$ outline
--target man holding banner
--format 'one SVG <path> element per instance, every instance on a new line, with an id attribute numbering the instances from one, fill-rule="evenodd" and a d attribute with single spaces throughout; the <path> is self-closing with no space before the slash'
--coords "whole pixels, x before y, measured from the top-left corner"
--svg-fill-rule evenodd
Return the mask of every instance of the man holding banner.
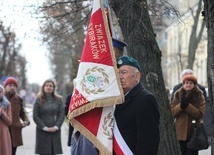
<path id="1" fill-rule="evenodd" d="M 121 82 L 123 90 L 125 94 L 125 102 L 122 104 L 116 106 L 115 113 L 114 136 L 115 141 L 114 142 L 114 151 L 116 155 L 123 155 L 121 154 L 130 155 L 157 155 L 160 137 L 159 130 L 159 120 L 160 118 L 158 105 L 156 100 L 152 93 L 145 89 L 144 85 L 140 81 L 140 67 L 138 62 L 134 58 L 126 56 L 121 56 L 117 61 L 117 66 L 119 69 L 120 82 Z"/>
<path id="2" fill-rule="evenodd" d="M 74 130 L 74 134 L 72 135 L 71 142 L 71 155 L 81 155 L 85 154 L 90 155 L 98 155 L 99 153 L 98 149 L 97 149 L 93 143 L 92 143 L 84 136 L 79 132 Z M 113 38 L 112 37 L 112 41 L 114 49 L 115 57 L 118 58 L 123 55 L 124 51 L 124 47 L 128 45 L 124 42 L 120 40 Z"/>

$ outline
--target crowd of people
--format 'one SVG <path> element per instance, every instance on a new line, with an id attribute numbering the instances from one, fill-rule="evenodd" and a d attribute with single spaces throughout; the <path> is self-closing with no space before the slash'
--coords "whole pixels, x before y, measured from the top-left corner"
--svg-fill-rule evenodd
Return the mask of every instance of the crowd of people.
<path id="1" fill-rule="evenodd" d="M 115 51 L 119 49 L 119 54 L 117 53 L 116 61 L 118 70 L 119 77 L 125 98 L 124 103 L 115 106 L 114 116 L 120 133 L 129 150 L 133 154 L 157 155 L 160 139 L 160 130 L 159 132 L 160 116 L 159 107 L 155 97 L 149 90 L 148 91 L 140 80 L 142 70 L 137 60 L 131 57 L 121 54 L 124 46 L 126 46 L 125 42 L 120 42 L 113 40 L 113 45 L 117 48 Z M 72 91 L 67 97 L 65 103 L 63 103 L 63 98 L 56 93 L 56 86 L 53 80 L 49 79 L 43 82 L 40 92 L 37 95 L 34 103 L 33 112 L 33 119 L 36 125 L 36 131 L 35 154 L 48 155 L 61 154 L 63 153 L 61 140 L 61 127 L 68 113 L 69 105 L 72 95 Z M 175 122 L 176 131 L 182 155 L 198 155 L 198 150 L 188 149 L 187 145 L 191 124 L 194 119 L 198 124 L 202 120 L 205 113 L 206 101 L 206 93 L 203 86 L 199 85 L 192 70 L 188 69 L 182 72 L 182 76 L 181 83 L 177 85 L 173 88 L 173 92 L 171 96 L 171 109 Z M 26 113 L 25 114 L 23 99 L 17 92 L 18 82 L 15 78 L 9 77 L 5 80 L 4 85 L 0 85 L 0 145 L 0 155 L 15 155 L 16 153 L 17 147 L 23 145 L 22 134 L 22 129 L 31 124 Z M 69 124 L 69 132 L 67 145 L 71 147 L 71 155 L 81 155 L 84 151 L 88 154 L 98 155 L 99 151 L 90 141 L 79 132 L 77 131 Z M 117 154 L 115 151 L 113 154 Z"/>

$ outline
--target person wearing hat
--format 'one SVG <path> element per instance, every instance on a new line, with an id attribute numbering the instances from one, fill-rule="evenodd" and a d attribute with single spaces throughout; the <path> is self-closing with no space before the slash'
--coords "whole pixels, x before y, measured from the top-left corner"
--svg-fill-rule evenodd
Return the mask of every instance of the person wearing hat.
<path id="1" fill-rule="evenodd" d="M 182 71 L 181 74 L 181 81 L 182 79 L 185 75 L 194 75 L 194 71 L 190 69 L 186 69 Z M 173 87 L 173 90 L 171 96 L 171 102 L 173 100 L 174 94 L 178 89 L 182 87 L 182 82 L 178 84 Z M 202 91 L 205 98 L 206 101 L 207 99 L 207 94 L 204 86 L 203 86 L 198 83 L 197 84 L 197 85 Z"/>
<path id="2" fill-rule="evenodd" d="M 141 69 L 138 61 L 131 57 L 127 56 L 123 56 L 117 59 L 117 66 L 119 70 L 119 76 L 120 80 L 125 96 L 125 102 L 122 104 L 116 105 L 115 111 L 114 116 L 115 114 L 115 120 L 119 131 L 122 137 L 127 145 L 129 150 L 134 154 L 138 155 L 142 154 L 149 155 L 157 155 L 158 148 L 160 139 L 159 126 L 159 122 L 160 118 L 159 109 L 157 102 L 153 94 L 145 88 L 140 80 L 140 75 L 141 77 L 140 71 Z M 114 154 L 118 154 L 115 151 Z"/>
<path id="3" fill-rule="evenodd" d="M 16 153 L 17 147 L 23 145 L 22 134 L 22 129 L 30 124 L 30 122 L 25 112 L 23 103 L 23 99 L 20 95 L 16 93 L 18 85 L 18 81 L 14 78 L 13 77 L 9 77 L 5 80 L 4 84 L 5 92 L 6 99 L 7 98 L 11 104 L 12 121 L 12 125 L 9 128 L 11 137 L 12 145 L 12 155 L 15 155 Z M 21 119 L 22 121 L 19 120 Z"/>
<path id="4" fill-rule="evenodd" d="M 11 150 L 12 152 L 11 145 L 11 140 L 9 131 L 8 127 L 12 124 L 11 107 L 11 105 L 9 101 L 6 98 L 3 93 L 4 93 L 4 88 L 1 84 L 0 87 L 0 138 L 0 155 L 11 155 Z"/>
<path id="5" fill-rule="evenodd" d="M 192 121 L 195 120 L 197 124 L 201 122 L 200 121 L 203 117 L 205 110 L 205 100 L 202 92 L 197 85 L 197 78 L 193 75 L 185 75 L 182 80 L 182 87 L 178 90 L 175 93 L 171 108 L 172 113 L 175 119 L 175 123 L 177 135 L 179 142 L 182 155 L 198 155 L 198 151 L 187 148 L 187 143 L 190 132 L 189 133 L 192 123 Z"/>
<path id="6" fill-rule="evenodd" d="M 205 129 L 207 135 L 209 140 L 211 140 L 212 133 L 211 130 L 212 122 L 210 121 L 212 117 L 212 110 L 209 98 L 206 91 L 205 87 L 197 82 L 197 85 L 199 89 L 203 92 L 203 95 L 205 99 L 206 103 L 206 107 L 203 121 Z M 194 71 L 190 69 L 186 69 L 181 72 L 181 82 L 173 87 L 173 90 L 171 96 L 171 103 L 172 103 L 174 96 L 175 92 L 180 88 L 182 87 L 182 78 L 186 75 L 194 75 Z"/>

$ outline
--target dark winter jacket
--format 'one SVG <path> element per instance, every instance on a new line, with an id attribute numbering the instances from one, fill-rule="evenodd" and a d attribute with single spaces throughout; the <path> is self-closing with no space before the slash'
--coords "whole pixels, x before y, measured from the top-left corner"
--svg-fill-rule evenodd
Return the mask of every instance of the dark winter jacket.
<path id="1" fill-rule="evenodd" d="M 159 132 L 159 118 L 160 118 L 158 105 L 156 100 L 154 96 L 149 91 L 145 89 L 141 82 L 139 82 L 125 97 L 125 102 L 122 104 L 116 106 L 115 114 L 115 118 L 117 123 L 118 128 L 123 138 L 133 153 L 133 154 L 138 155 L 157 155 L 160 137 Z"/>

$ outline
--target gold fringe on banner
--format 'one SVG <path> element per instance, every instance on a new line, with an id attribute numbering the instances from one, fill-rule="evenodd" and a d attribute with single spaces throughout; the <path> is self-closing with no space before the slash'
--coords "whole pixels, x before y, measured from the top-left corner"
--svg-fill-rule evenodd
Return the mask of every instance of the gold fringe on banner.
<path id="1" fill-rule="evenodd" d="M 95 136 L 86 128 L 81 124 L 74 118 L 73 117 L 70 121 L 72 125 L 75 129 L 79 129 L 77 130 L 86 137 L 87 137 L 87 139 L 91 141 L 98 149 L 100 153 L 100 155 L 112 155 L 112 153 L 98 140 L 96 136 Z"/>
<path id="2" fill-rule="evenodd" d="M 70 119 L 71 119 L 78 116 L 91 110 L 95 108 L 101 107 L 112 106 L 114 105 L 123 103 L 124 99 L 124 96 L 117 96 L 119 97 L 114 97 L 102 99 L 96 100 L 92 102 L 90 102 L 83 106 L 71 112 L 69 110 L 68 116 L 66 116 Z"/>

